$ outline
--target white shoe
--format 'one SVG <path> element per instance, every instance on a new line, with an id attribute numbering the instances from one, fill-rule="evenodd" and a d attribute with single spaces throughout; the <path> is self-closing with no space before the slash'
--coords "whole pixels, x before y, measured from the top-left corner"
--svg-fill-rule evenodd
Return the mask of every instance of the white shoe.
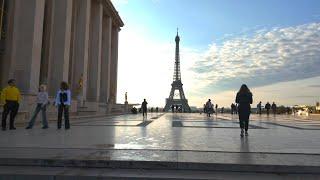
<path id="1" fill-rule="evenodd" d="M 243 137 L 244 135 L 244 131 L 242 129 L 241 132 L 240 136 Z"/>
<path id="2" fill-rule="evenodd" d="M 245 135 L 245 136 L 249 136 L 248 132 L 246 130 Z"/>

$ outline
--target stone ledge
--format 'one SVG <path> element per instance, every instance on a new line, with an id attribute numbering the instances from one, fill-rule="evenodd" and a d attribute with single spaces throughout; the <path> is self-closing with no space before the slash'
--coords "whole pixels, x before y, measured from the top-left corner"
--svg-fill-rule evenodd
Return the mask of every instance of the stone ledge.
<path id="1" fill-rule="evenodd" d="M 87 160 L 65 159 L 28 159 L 0 158 L 0 166 L 16 166 L 57 167 L 89 168 L 105 168 L 128 169 L 145 169 L 168 170 L 189 170 L 196 171 L 194 170 L 205 171 L 212 171 L 235 172 L 244 172 L 267 173 L 305 173 L 320 174 L 320 166 L 313 166 L 291 165 L 280 165 L 240 164 L 229 164 L 207 163 L 179 162 L 152 161 L 127 161 L 105 160 Z"/>
<path id="2" fill-rule="evenodd" d="M 16 167 L 8 166 L 0 166 L 0 179 L 9 180 L 13 179 L 16 180 L 24 180 L 28 179 L 37 180 L 49 179 L 60 180 L 73 179 L 80 180 L 78 179 L 95 180 L 110 180 L 116 179 L 127 180 L 140 179 L 147 180 L 145 179 L 156 180 L 164 179 L 179 180 L 189 180 L 199 179 L 203 180 L 222 179 L 240 179 L 253 180 L 257 179 L 258 176 L 260 180 L 273 179 L 271 180 L 298 179 L 320 179 L 320 174 L 281 174 L 259 173 L 252 173 L 230 172 L 209 171 L 205 171 L 163 170 L 155 170 L 133 169 L 125 169 L 103 168 L 85 168 L 49 167 L 37 167 L 15 166 Z"/>
<path id="3" fill-rule="evenodd" d="M 309 173 L 320 174 L 320 154 L 300 154 L 278 153 L 250 153 L 228 152 L 213 152 L 191 151 L 173 151 L 151 150 L 99 149 L 81 149 L 47 148 L 0 148 L 0 166 L 25 166 L 48 167 L 93 168 L 107 168 L 130 169 L 146 169 L 169 170 L 215 171 L 236 172 L 274 173 Z"/>

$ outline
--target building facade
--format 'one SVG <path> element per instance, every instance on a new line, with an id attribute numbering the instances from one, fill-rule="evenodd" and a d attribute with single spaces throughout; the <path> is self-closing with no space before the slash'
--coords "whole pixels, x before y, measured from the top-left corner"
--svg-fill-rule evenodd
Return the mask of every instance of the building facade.
<path id="1" fill-rule="evenodd" d="M 110 0 L 0 0 L 1 11 L 0 24 L 1 22 L 0 59 L 0 88 L 4 87 L 8 79 L 14 78 L 23 95 L 22 109 L 28 109 L 36 94 L 40 84 L 46 84 L 48 89 L 49 96 L 54 97 L 59 87 L 61 81 L 65 81 L 69 83 L 73 98 L 73 110 L 77 111 L 82 108 L 90 108 L 94 110 L 98 110 L 101 104 L 116 105 L 117 87 L 118 45 L 118 40 L 120 28 L 124 25 L 118 13 L 112 4 Z"/>

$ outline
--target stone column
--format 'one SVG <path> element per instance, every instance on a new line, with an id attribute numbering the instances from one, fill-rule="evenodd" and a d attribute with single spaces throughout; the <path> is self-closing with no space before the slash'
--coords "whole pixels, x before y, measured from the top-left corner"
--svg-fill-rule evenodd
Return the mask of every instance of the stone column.
<path id="1" fill-rule="evenodd" d="M 116 103 L 117 89 L 117 75 L 118 57 L 118 39 L 119 27 L 113 26 L 112 31 L 112 35 L 111 54 L 111 58 L 110 79 L 110 92 L 109 96 L 110 96 L 109 100 L 110 102 L 108 103 L 114 104 Z"/>
<path id="2" fill-rule="evenodd" d="M 38 90 L 39 83 L 40 65 L 41 56 L 42 40 L 43 22 L 44 14 L 44 9 L 45 1 L 41 0 L 15 0 L 14 18 L 12 44 L 12 49 L 10 57 L 10 61 L 12 62 L 12 67 L 10 71 L 10 76 L 17 80 L 17 85 L 23 93 L 32 94 L 36 94 Z"/>
<path id="3" fill-rule="evenodd" d="M 72 72 L 71 80 L 72 80 L 71 84 L 71 88 L 73 95 L 77 97 L 80 103 L 80 106 L 84 105 L 85 99 L 86 101 L 87 81 L 88 58 L 89 50 L 88 52 L 89 46 L 89 38 L 90 16 L 90 9 L 91 1 L 87 0 L 76 0 L 74 2 L 76 13 L 74 32 L 73 52 L 72 67 L 73 67 Z"/>
<path id="4" fill-rule="evenodd" d="M 95 102 L 99 101 L 100 83 L 101 64 L 102 40 L 102 29 L 103 11 L 103 7 L 101 3 L 97 1 L 92 1 L 91 8 L 91 12 L 90 33 L 90 46 L 89 53 L 88 74 L 88 81 L 87 86 L 88 84 L 87 99 L 89 101 Z"/>
<path id="5" fill-rule="evenodd" d="M 48 83 L 48 91 L 50 95 L 55 95 L 56 90 L 59 88 L 61 81 L 68 81 L 69 60 L 70 46 L 71 25 L 72 11 L 72 1 L 68 0 L 54 0 L 52 5 L 53 11 L 53 18 L 51 31 L 50 36 L 51 34 L 51 41 L 49 51 L 49 60 Z"/>
<path id="6" fill-rule="evenodd" d="M 43 29 L 42 48 L 41 59 L 40 70 L 40 74 L 39 83 L 42 84 L 48 84 L 49 59 L 49 55 L 51 39 L 51 33 L 53 18 L 53 1 L 55 0 L 46 0 L 45 4 L 44 19 Z"/>
<path id="7" fill-rule="evenodd" d="M 4 48 L 4 53 L 0 60 L 0 88 L 2 88 L 6 86 L 9 78 L 12 77 L 12 67 L 12 62 L 14 59 L 12 58 L 13 44 L 13 31 L 14 23 L 15 5 L 15 1 L 7 1 L 7 7 L 6 12 L 7 14 L 6 18 L 7 24 L 7 28 L 5 34 L 5 38 L 2 42 L 2 44 L 4 40 L 5 45 L 4 43 L 5 50 Z"/>
<path id="8" fill-rule="evenodd" d="M 106 15 L 104 15 L 103 20 L 103 27 L 102 42 L 102 46 L 101 69 L 101 81 L 100 88 L 100 102 L 105 103 L 107 103 L 109 98 L 110 88 L 110 75 L 111 55 L 111 45 L 112 25 L 112 18 Z"/>

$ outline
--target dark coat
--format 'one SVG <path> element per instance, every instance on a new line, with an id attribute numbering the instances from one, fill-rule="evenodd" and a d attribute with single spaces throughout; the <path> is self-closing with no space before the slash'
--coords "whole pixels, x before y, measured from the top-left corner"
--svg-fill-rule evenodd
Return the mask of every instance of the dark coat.
<path id="1" fill-rule="evenodd" d="M 236 98 L 236 103 L 238 103 L 239 104 L 238 109 L 239 113 L 241 113 L 250 114 L 251 110 L 250 103 L 251 105 L 253 101 L 252 97 L 252 93 L 237 93 Z"/>
<path id="2" fill-rule="evenodd" d="M 143 101 L 141 107 L 143 110 L 147 110 L 147 104 L 149 104 L 145 101 Z"/>

